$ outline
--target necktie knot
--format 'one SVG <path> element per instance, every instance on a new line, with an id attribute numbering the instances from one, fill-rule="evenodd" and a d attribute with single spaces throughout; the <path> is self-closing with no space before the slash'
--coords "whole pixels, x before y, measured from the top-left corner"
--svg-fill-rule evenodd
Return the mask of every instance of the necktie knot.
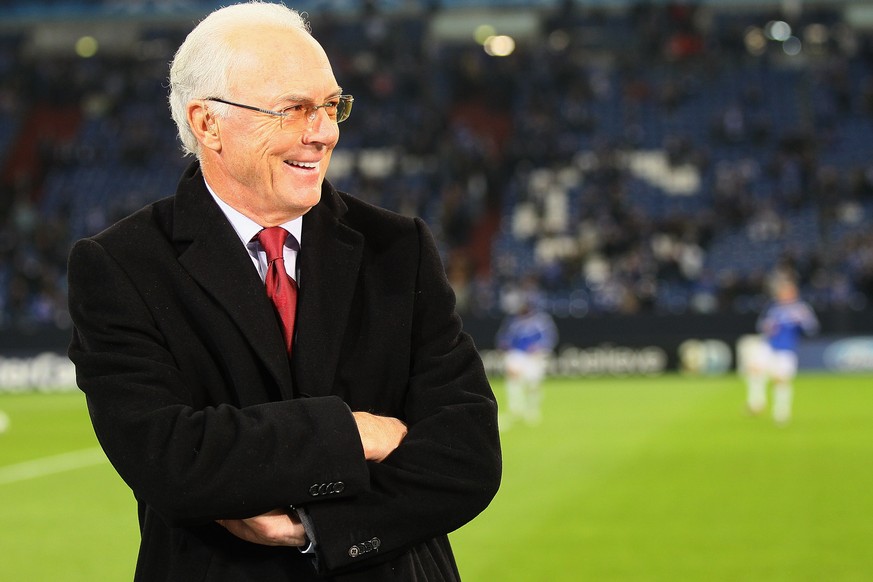
<path id="1" fill-rule="evenodd" d="M 271 263 L 278 259 L 283 258 L 284 254 L 284 247 L 286 240 L 290 233 L 280 226 L 276 226 L 263 229 L 256 235 L 267 256 L 268 263 Z"/>

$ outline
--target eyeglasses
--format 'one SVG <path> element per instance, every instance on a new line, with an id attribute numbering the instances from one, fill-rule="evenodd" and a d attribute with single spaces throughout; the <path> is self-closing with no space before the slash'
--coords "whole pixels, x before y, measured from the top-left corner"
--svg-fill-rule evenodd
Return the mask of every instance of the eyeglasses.
<path id="1" fill-rule="evenodd" d="M 330 119 L 336 123 L 344 121 L 349 117 L 354 99 L 352 95 L 340 95 L 320 105 L 316 105 L 312 103 L 299 102 L 289 106 L 280 111 L 274 111 L 213 97 L 206 98 L 203 100 L 213 101 L 262 113 L 280 118 L 283 125 L 285 121 L 295 124 L 305 120 L 310 122 L 314 121 L 319 109 L 324 109 Z"/>

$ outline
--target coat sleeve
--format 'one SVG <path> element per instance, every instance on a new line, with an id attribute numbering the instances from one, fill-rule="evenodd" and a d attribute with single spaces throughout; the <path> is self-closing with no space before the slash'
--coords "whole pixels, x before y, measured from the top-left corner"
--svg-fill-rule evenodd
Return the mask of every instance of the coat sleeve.
<path id="1" fill-rule="evenodd" d="M 343 481 L 345 490 L 336 493 L 337 497 L 353 496 L 368 485 L 368 471 L 354 420 L 346 404 L 336 397 L 282 401 L 242 407 L 225 404 L 202 406 L 196 403 L 190 376 L 182 373 L 177 354 L 172 351 L 146 299 L 150 291 L 136 281 L 100 242 L 89 239 L 78 242 L 71 252 L 69 264 L 69 299 L 74 328 L 69 354 L 76 367 L 77 383 L 86 395 L 94 430 L 110 461 L 141 502 L 156 510 L 170 525 L 195 525 L 221 518 L 244 518 L 307 499 L 313 483 Z M 342 474 L 318 475 L 319 467 L 342 468 Z"/>
<path id="2" fill-rule="evenodd" d="M 370 486 L 352 498 L 336 499 L 306 507 L 316 542 L 320 569 L 330 571 L 348 568 L 372 560 L 379 560 L 420 542 L 451 532 L 471 520 L 485 508 L 497 492 L 501 476 L 501 456 L 497 426 L 497 406 L 480 358 L 471 338 L 462 331 L 460 318 L 455 311 L 455 301 L 432 237 L 423 222 L 417 220 L 419 255 L 416 277 L 410 370 L 405 409 L 409 432 L 399 447 L 381 463 L 369 462 Z"/>

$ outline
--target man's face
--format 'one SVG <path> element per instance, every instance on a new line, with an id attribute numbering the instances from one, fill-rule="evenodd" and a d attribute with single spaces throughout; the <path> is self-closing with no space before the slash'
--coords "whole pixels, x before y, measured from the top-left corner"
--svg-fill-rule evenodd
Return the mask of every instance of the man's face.
<path id="1" fill-rule="evenodd" d="M 231 106 L 227 116 L 218 119 L 221 149 L 205 159 L 207 178 L 224 200 L 265 227 L 280 224 L 303 214 L 318 202 L 332 152 L 339 138 L 338 126 L 323 109 L 316 110 L 313 116 L 294 122 L 264 113 Z M 296 104 L 322 104 L 338 96 L 341 92 L 324 51 L 311 36 L 301 31 L 262 28 L 257 30 L 239 32 L 230 39 L 237 56 L 234 65 L 229 72 L 229 94 L 217 97 L 269 110 L 281 112 Z"/>
<path id="2" fill-rule="evenodd" d="M 795 301 L 798 297 L 798 291 L 795 285 L 790 283 L 782 283 L 777 287 L 776 297 L 779 302 L 788 303 Z"/>

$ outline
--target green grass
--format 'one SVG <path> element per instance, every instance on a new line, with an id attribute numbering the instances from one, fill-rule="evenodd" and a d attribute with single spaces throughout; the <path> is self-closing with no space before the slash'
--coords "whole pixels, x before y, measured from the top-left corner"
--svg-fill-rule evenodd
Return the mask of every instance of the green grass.
<path id="1" fill-rule="evenodd" d="M 12 581 L 34 581 L 83 582 L 132 580 L 138 541 L 135 503 L 131 493 L 98 450 L 81 392 L 58 394 L 0 395 L 0 408 L 11 420 L 8 431 L 0 436 L 0 550 L 3 554 L 0 579 Z M 23 464 L 35 460 L 46 460 L 36 467 L 48 470 L 57 465 L 58 454 L 84 451 L 73 463 L 82 467 L 28 478 L 15 475 L 10 469 L 33 466 Z"/>
<path id="2" fill-rule="evenodd" d="M 873 376 L 802 375 L 797 381 L 794 422 L 779 429 L 767 417 L 749 418 L 743 412 L 744 387 L 736 377 L 710 378 L 686 377 L 554 380 L 547 384 L 543 423 L 536 427 L 515 426 L 502 434 L 505 466 L 503 486 L 492 504 L 480 517 L 451 536 L 465 582 L 560 581 L 859 581 L 873 580 L 873 418 Z M 131 580 L 138 539 L 132 495 L 106 462 L 94 462 L 95 441 L 80 394 L 0 395 L 0 407 L 11 419 L 10 431 L 0 436 L 0 579 L 64 581 Z M 28 478 L 9 478 L 11 466 L 73 451 L 86 451 L 80 468 Z M 500 399 L 503 387 L 494 382 Z"/>
<path id="3" fill-rule="evenodd" d="M 543 424 L 535 428 L 514 427 L 503 434 L 505 480 L 494 502 L 479 518 L 452 536 L 465 581 L 574 581 L 578 580 L 645 581 L 705 580 L 710 581 L 844 581 L 873 579 L 873 397 L 873 377 L 809 375 L 796 380 L 795 420 L 788 428 L 778 428 L 766 417 L 750 418 L 743 413 L 744 388 L 737 378 L 587 379 L 549 382 Z"/>

